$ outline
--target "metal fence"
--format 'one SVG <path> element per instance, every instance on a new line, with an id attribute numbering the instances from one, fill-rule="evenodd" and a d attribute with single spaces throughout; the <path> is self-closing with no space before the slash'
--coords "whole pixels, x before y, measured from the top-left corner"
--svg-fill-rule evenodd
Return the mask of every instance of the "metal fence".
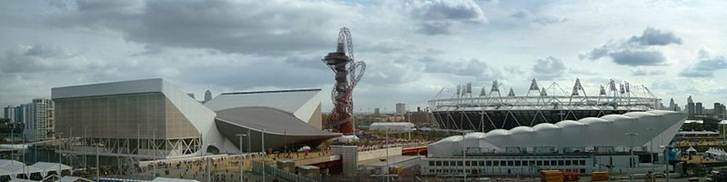
<path id="1" fill-rule="evenodd" d="M 323 179 L 320 177 L 314 177 L 304 176 L 300 175 L 280 169 L 274 166 L 264 164 L 263 161 L 252 161 L 252 172 L 258 175 L 263 175 L 263 168 L 264 170 L 264 175 L 276 178 L 283 181 L 306 182 L 317 182 Z"/>

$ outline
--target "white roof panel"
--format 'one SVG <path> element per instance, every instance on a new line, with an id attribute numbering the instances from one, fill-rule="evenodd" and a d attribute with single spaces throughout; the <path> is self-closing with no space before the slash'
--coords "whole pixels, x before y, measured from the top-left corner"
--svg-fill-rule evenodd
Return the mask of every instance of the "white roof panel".
<path id="1" fill-rule="evenodd" d="M 299 89 L 297 90 L 284 90 L 264 91 L 242 92 L 224 93 L 205 103 L 207 107 L 214 111 L 217 111 L 234 108 L 243 107 L 259 106 L 268 107 L 279 109 L 290 113 L 294 113 L 311 99 L 321 92 L 321 89 Z"/>
<path id="2" fill-rule="evenodd" d="M 74 86 L 52 88 L 51 95 L 52 99 L 66 98 L 81 97 L 94 96 L 113 95 L 126 94 L 143 93 L 162 92 L 163 85 L 164 81 L 160 78 L 155 78 L 153 79 L 133 80 L 129 81 L 113 82 L 91 84 Z"/>

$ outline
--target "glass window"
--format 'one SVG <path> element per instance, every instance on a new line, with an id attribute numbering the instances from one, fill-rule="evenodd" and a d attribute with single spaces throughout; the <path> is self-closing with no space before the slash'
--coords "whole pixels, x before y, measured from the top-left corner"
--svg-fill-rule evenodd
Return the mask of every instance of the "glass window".
<path id="1" fill-rule="evenodd" d="M 449 166 L 449 161 L 443 161 L 444 166 Z"/>
<path id="2" fill-rule="evenodd" d="M 492 166 L 492 161 L 486 161 L 485 164 L 487 166 Z"/>
<path id="3" fill-rule="evenodd" d="M 558 165 L 557 164 L 556 160 L 551 160 L 550 163 L 551 167 L 552 166 Z"/>
<path id="4" fill-rule="evenodd" d="M 513 166 L 513 164 L 514 162 L 510 160 L 511 161 L 507 161 L 507 166 Z"/>
<path id="5" fill-rule="evenodd" d="M 493 166 L 499 166 L 500 162 L 501 161 L 493 161 Z"/>
<path id="6" fill-rule="evenodd" d="M 562 160 L 558 160 L 558 164 L 559 166 L 563 166 L 564 165 L 564 161 Z"/>
<path id="7" fill-rule="evenodd" d="M 434 164 L 435 166 L 434 161 L 429 161 L 429 166 L 434 166 Z"/>
<path id="8" fill-rule="evenodd" d="M 465 166 L 471 166 L 471 161 L 465 161 Z"/>
<path id="9" fill-rule="evenodd" d="M 571 164 L 571 160 L 566 160 L 565 163 L 566 166 L 570 166 Z"/>
<path id="10" fill-rule="evenodd" d="M 484 161 L 480 161 L 478 162 L 479 166 L 484 166 Z"/>
<path id="11" fill-rule="evenodd" d="M 542 166 L 543 165 L 543 161 L 539 160 L 538 160 L 536 165 L 538 166 Z"/>
<path id="12" fill-rule="evenodd" d="M 580 159 L 579 164 L 583 166 L 586 165 L 585 162 L 585 160 L 581 160 Z"/>
<path id="13" fill-rule="evenodd" d="M 436 161 L 436 166 L 442 166 L 442 162 L 440 161 Z"/>
<path id="14" fill-rule="evenodd" d="M 515 162 L 515 166 L 521 166 L 521 161 L 513 161 Z"/>
<path id="15" fill-rule="evenodd" d="M 463 165 L 462 161 L 457 161 L 457 166 L 462 166 Z"/>

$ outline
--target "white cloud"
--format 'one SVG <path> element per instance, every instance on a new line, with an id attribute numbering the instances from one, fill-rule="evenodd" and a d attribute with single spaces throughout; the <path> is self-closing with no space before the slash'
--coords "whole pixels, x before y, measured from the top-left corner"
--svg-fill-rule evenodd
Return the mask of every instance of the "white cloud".
<path id="1" fill-rule="evenodd" d="M 673 90 L 660 86 L 651 89 L 658 96 L 679 98 L 684 94 L 725 102 L 714 90 L 725 89 L 722 68 L 727 43 L 714 37 L 726 37 L 727 29 L 717 17 L 727 16 L 722 1 L 700 1 L 675 3 L 671 1 L 504 1 L 494 2 L 472 1 L 297 1 L 278 0 L 268 1 L 145 1 L 103 1 L 80 0 L 76 1 L 0 1 L 0 35 L 4 36 L 0 44 L 0 105 L 25 103 L 33 97 L 48 96 L 50 87 L 155 77 L 164 77 L 191 92 L 243 90 L 286 88 L 322 88 L 328 91 L 333 83 L 331 71 L 319 61 L 325 54 L 334 50 L 338 27 L 348 26 L 353 34 L 357 58 L 368 63 L 368 70 L 355 93 L 357 110 L 375 107 L 387 108 L 397 102 L 405 102 L 411 105 L 422 105 L 442 88 L 465 82 L 487 85 L 494 79 L 512 87 L 526 87 L 530 79 L 549 79 L 570 84 L 577 77 L 586 82 L 600 83 L 612 78 L 650 85 L 665 82 L 675 86 L 694 88 Z M 715 49 L 714 56 L 697 56 L 694 51 L 704 47 Z M 579 52 L 583 59 L 594 61 L 578 61 Z"/>
<path id="2" fill-rule="evenodd" d="M 562 60 L 552 57 L 547 57 L 543 59 L 538 59 L 535 65 L 533 65 L 532 70 L 535 78 L 546 80 L 551 80 L 559 78 L 566 72 L 567 68 Z"/>

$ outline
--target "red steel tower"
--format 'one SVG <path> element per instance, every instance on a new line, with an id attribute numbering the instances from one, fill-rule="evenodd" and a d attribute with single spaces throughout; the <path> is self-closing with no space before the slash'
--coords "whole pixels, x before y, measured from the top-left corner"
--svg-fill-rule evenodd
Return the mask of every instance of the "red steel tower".
<path id="1" fill-rule="evenodd" d="M 346 134 L 351 134 L 354 132 L 353 107 L 352 93 L 354 88 L 363 75 L 365 71 L 366 66 L 364 62 L 354 60 L 353 46 L 351 36 L 348 28 L 344 27 L 339 32 L 336 52 L 331 52 L 323 58 L 323 62 L 330 67 L 335 74 L 335 84 L 330 96 L 333 100 L 334 108 L 326 124 L 327 128 L 335 128 L 340 132 Z"/>

